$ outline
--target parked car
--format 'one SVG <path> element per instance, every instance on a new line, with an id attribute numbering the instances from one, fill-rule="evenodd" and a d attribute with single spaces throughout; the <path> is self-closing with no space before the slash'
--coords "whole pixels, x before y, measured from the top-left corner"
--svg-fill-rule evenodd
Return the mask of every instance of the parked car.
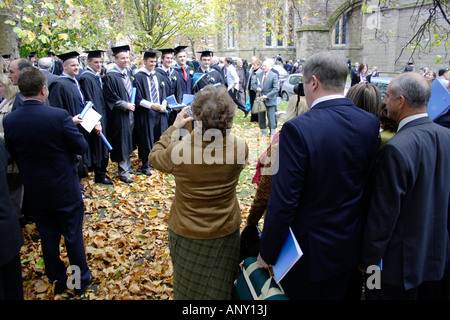
<path id="1" fill-rule="evenodd" d="M 379 88 L 381 93 L 381 98 L 383 102 L 384 99 L 386 94 L 386 90 L 387 90 L 389 84 L 393 78 L 391 77 L 371 77 L 370 82 Z"/>
<path id="2" fill-rule="evenodd" d="M 297 84 L 302 83 L 303 76 L 299 73 L 295 73 L 297 74 L 292 74 L 287 77 L 286 81 L 283 82 L 280 88 L 280 94 L 281 98 L 285 101 L 289 101 L 289 98 L 293 95 L 295 95 L 294 88 Z"/>
<path id="3" fill-rule="evenodd" d="M 282 83 L 287 79 L 288 75 L 287 71 L 286 71 L 282 65 L 274 64 L 273 67 L 278 73 L 279 77 L 279 85 L 281 88 Z"/>

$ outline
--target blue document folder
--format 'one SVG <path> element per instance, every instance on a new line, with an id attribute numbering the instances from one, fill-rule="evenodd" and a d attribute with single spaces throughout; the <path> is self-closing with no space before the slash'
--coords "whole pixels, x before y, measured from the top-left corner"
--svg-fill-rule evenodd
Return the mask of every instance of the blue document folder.
<path id="1" fill-rule="evenodd" d="M 183 100 L 181 104 L 178 104 L 174 96 L 172 95 L 167 98 L 166 99 L 168 106 L 172 109 L 178 109 L 182 108 L 186 106 L 189 106 L 194 99 L 195 97 L 195 95 L 185 94 L 183 96 Z"/>
<path id="2" fill-rule="evenodd" d="M 427 112 L 429 116 L 433 121 L 443 114 L 449 109 L 450 105 L 450 92 L 442 85 L 440 81 L 436 79 L 430 84 L 431 90 L 431 96 L 429 102 L 427 106 Z"/>
<path id="3" fill-rule="evenodd" d="M 135 102 L 136 93 L 136 89 L 134 86 L 132 90 L 132 95 L 130 99 L 130 103 L 134 104 Z"/>
<path id="4" fill-rule="evenodd" d="M 195 97 L 195 95 L 188 94 L 184 94 L 183 97 L 183 102 L 181 102 L 187 106 L 189 106 L 194 99 Z"/>
<path id="5" fill-rule="evenodd" d="M 279 283 L 283 278 L 300 258 L 303 254 L 303 253 L 291 228 L 289 226 L 289 233 L 287 238 L 281 250 L 277 260 L 276 264 L 272 266 L 272 268 L 276 282 Z"/>

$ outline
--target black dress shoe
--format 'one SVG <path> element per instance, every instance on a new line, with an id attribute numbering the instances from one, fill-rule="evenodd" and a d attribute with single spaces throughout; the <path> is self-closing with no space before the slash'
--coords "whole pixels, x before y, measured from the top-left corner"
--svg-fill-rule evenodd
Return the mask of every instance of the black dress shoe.
<path id="1" fill-rule="evenodd" d="M 67 287 L 65 283 L 62 283 L 58 281 L 55 283 L 54 292 L 56 294 L 60 294 L 64 293 L 67 289 Z"/>
<path id="2" fill-rule="evenodd" d="M 110 179 L 106 177 L 103 177 L 99 178 L 95 178 L 95 182 L 98 183 L 110 185 L 114 184 L 112 183 L 114 182 Z"/>
<path id="3" fill-rule="evenodd" d="M 127 183 L 132 183 L 135 181 L 130 178 L 120 178 L 121 181 Z"/>
<path id="4" fill-rule="evenodd" d="M 83 284 L 82 285 L 80 289 L 74 289 L 75 294 L 78 295 L 83 295 L 87 290 L 92 283 L 93 281 L 92 276 Z"/>
<path id="5" fill-rule="evenodd" d="M 144 168 L 146 169 L 142 169 L 141 172 L 146 175 L 149 176 L 151 176 L 151 169 L 149 168 Z"/>

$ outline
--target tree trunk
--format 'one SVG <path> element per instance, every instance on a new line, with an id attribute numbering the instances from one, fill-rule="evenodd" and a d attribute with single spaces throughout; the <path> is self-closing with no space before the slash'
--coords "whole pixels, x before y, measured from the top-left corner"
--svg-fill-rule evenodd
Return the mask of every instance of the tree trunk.
<path id="1" fill-rule="evenodd" d="M 21 41 L 17 35 L 13 30 L 14 27 L 20 27 L 22 22 L 16 18 L 16 14 L 11 10 L 15 6 L 23 6 L 23 0 L 13 0 L 12 4 L 9 8 L 8 5 L 4 8 L 0 8 L 0 54 L 3 55 L 7 54 L 11 54 L 11 60 L 19 58 L 20 54 L 20 49 Z M 10 20 L 16 22 L 15 26 L 9 24 L 5 24 L 5 20 Z"/>

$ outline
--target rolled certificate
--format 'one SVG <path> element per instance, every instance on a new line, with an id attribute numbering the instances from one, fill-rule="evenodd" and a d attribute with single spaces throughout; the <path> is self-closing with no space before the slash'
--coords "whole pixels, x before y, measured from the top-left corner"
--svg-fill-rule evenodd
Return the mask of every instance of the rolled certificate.
<path id="1" fill-rule="evenodd" d="M 86 105 L 82 111 L 78 118 L 81 119 L 83 119 L 86 114 L 90 108 L 93 104 L 91 101 L 88 101 Z"/>
<path id="2" fill-rule="evenodd" d="M 134 104 L 135 102 L 136 93 L 136 89 L 135 86 L 132 90 L 132 94 L 131 96 L 130 103 Z"/>
<path id="3" fill-rule="evenodd" d="M 101 138 L 106 145 L 109 151 L 111 151 L 113 149 L 111 145 L 108 141 L 103 133 L 101 133 Z"/>

